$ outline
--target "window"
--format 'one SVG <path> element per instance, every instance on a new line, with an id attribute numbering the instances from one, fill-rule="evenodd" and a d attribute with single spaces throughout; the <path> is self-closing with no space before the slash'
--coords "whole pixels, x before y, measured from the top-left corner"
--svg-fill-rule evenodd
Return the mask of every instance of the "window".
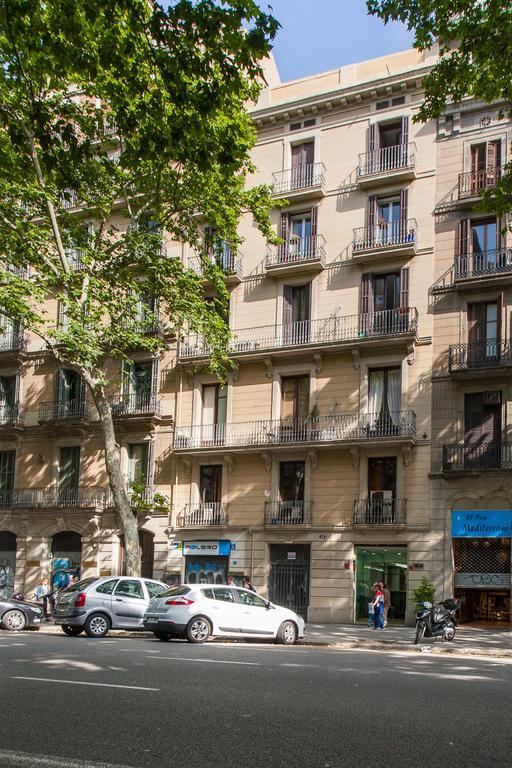
<path id="1" fill-rule="evenodd" d="M 397 462 L 396 457 L 387 457 L 383 458 L 368 458 L 368 488 L 371 500 L 393 499 L 396 494 L 396 482 Z M 392 496 L 387 496 L 388 493 Z"/>
<path id="2" fill-rule="evenodd" d="M 206 589 L 201 589 L 201 591 L 202 595 L 208 599 L 214 599 L 214 597 L 213 590 L 210 588 L 204 588 Z"/>
<path id="3" fill-rule="evenodd" d="M 61 418 L 80 416 L 84 415 L 83 410 L 83 405 L 85 402 L 85 387 L 84 382 L 81 376 L 73 370 L 65 369 L 58 369 L 55 374 L 54 392 L 55 416 Z"/>
<path id="4" fill-rule="evenodd" d="M 210 260 L 218 265 L 223 272 L 228 273 L 234 269 L 234 259 L 229 244 L 220 238 L 217 234 L 215 228 L 209 226 L 204 228 L 205 243 L 207 252 Z"/>
<path id="5" fill-rule="evenodd" d="M 280 462 L 280 466 L 279 489 L 281 501 L 285 502 L 304 501 L 305 467 L 305 461 Z"/>
<path id="6" fill-rule="evenodd" d="M 234 594 L 232 590 L 228 588 L 213 588 L 212 591 L 216 600 L 227 602 L 235 602 Z"/>
<path id="7" fill-rule="evenodd" d="M 5 506 L 10 504 L 14 485 L 15 453 L 15 451 L 0 451 L 0 506 Z"/>
<path id="8" fill-rule="evenodd" d="M 71 447 L 60 447 L 59 452 L 58 485 L 61 494 L 68 492 L 72 494 L 78 490 L 80 462 L 80 446 L 75 446 Z"/>
<path id="9" fill-rule="evenodd" d="M 468 303 L 468 341 L 470 345 L 468 353 L 474 366 L 478 364 L 479 361 L 483 362 L 484 358 L 493 358 L 497 357 L 499 349 L 499 303 L 495 301 L 491 302 Z"/>
<path id="10" fill-rule="evenodd" d="M 150 598 L 158 597 L 165 589 L 165 587 L 158 583 L 151 581 L 145 580 L 145 584 Z"/>
<path id="11" fill-rule="evenodd" d="M 152 391 L 152 381 L 153 365 L 152 361 L 132 363 L 125 371 L 124 380 L 124 394 L 141 399 L 149 398 Z"/>
<path id="12" fill-rule="evenodd" d="M 66 593 L 77 592 L 84 590 L 96 581 L 98 577 L 91 577 L 69 585 L 65 588 Z"/>
<path id="13" fill-rule="evenodd" d="M 298 189 L 312 185 L 314 180 L 314 141 L 309 141 L 291 146 L 291 167 L 290 190 Z"/>
<path id="14" fill-rule="evenodd" d="M 57 329 L 62 332 L 68 331 L 69 326 L 69 322 L 68 311 L 67 305 L 63 302 L 59 300 L 57 308 Z"/>
<path id="15" fill-rule="evenodd" d="M 263 608 L 266 608 L 267 604 L 263 599 L 254 593 L 250 592 L 237 591 L 239 602 L 245 605 Z"/>
<path id="16" fill-rule="evenodd" d="M 118 582 L 118 579 L 112 579 L 101 584 L 96 587 L 96 592 L 102 594 L 112 594 L 115 587 Z"/>
<path id="17" fill-rule="evenodd" d="M 278 246 L 277 254 L 280 263 L 285 262 L 313 258 L 317 255 L 318 206 L 314 206 L 307 210 L 293 215 L 288 212 L 281 213 L 280 230 L 280 235 L 285 242 Z M 300 165 L 299 170 L 304 167 Z"/>
<path id="18" fill-rule="evenodd" d="M 139 581 L 135 580 L 123 579 L 119 583 L 115 591 L 116 596 L 140 599 L 145 599 L 144 596 L 142 585 Z"/>
<path id="19" fill-rule="evenodd" d="M 164 590 L 160 593 L 160 597 L 182 596 L 186 595 L 191 591 L 189 586 L 173 586 L 166 590 Z"/>
<path id="20" fill-rule="evenodd" d="M 311 285 L 309 284 L 296 286 L 284 286 L 283 295 L 283 325 L 302 323 L 310 320 L 310 303 Z"/>
<path id="21" fill-rule="evenodd" d="M 140 484 L 145 484 L 150 482 L 149 473 L 149 442 L 128 445 L 128 479 L 131 483 Z"/>
<path id="22" fill-rule="evenodd" d="M 488 392 L 465 393 L 464 406 L 465 421 L 464 448 L 464 466 L 478 468 L 498 468 L 501 463 L 501 422 L 502 418 L 501 393 L 492 393 L 493 397 L 491 399 Z"/>
<path id="23" fill-rule="evenodd" d="M 294 377 L 283 377 L 281 380 L 281 420 L 291 420 L 304 419 L 308 416 L 309 407 L 310 380 L 309 376 L 298 376 Z"/>
<path id="24" fill-rule="evenodd" d="M 222 501 L 222 465 L 204 465 L 200 467 L 200 499 L 203 504 L 217 503 Z"/>
<path id="25" fill-rule="evenodd" d="M 0 376 L 0 424 L 8 422 L 14 417 L 16 412 L 15 407 L 17 404 L 17 392 L 18 376 Z"/>
<path id="26" fill-rule="evenodd" d="M 401 368 L 389 368 L 387 369 L 378 369 L 369 371 L 369 382 L 368 411 L 376 421 L 385 416 L 391 419 L 392 424 L 399 425 L 401 416 L 400 412 L 401 404 Z"/>

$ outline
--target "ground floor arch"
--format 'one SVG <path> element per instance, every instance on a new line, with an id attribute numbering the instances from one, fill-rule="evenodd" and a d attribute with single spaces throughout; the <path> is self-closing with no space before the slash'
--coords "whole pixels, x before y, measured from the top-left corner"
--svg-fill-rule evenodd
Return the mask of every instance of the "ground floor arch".
<path id="1" fill-rule="evenodd" d="M 0 531 L 0 597 L 9 597 L 13 596 L 16 565 L 17 535 L 9 531 Z"/>
<path id="2" fill-rule="evenodd" d="M 80 534 L 74 531 L 67 530 L 56 533 L 51 538 L 51 552 L 52 556 L 51 571 L 51 583 L 53 588 L 58 589 L 64 588 L 68 583 L 72 575 L 80 576 L 82 548 L 82 538 Z"/>

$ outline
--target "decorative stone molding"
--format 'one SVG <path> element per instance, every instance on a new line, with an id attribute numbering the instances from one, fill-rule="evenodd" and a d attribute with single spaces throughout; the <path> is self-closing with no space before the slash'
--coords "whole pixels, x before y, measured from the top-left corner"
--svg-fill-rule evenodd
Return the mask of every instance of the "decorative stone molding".
<path id="1" fill-rule="evenodd" d="M 350 447 L 350 452 L 354 469 L 359 469 L 360 463 L 360 451 L 358 447 L 352 447 L 351 449 Z"/>
<path id="2" fill-rule="evenodd" d="M 271 358 L 265 358 L 264 361 L 263 360 L 266 370 L 265 374 L 268 379 L 272 380 L 274 376 L 273 359 Z"/>
<path id="3" fill-rule="evenodd" d="M 360 353 L 358 349 L 353 349 L 352 352 L 352 364 L 355 371 L 359 371 L 360 369 Z"/>
<path id="4" fill-rule="evenodd" d="M 404 466 L 408 467 L 411 463 L 412 459 L 412 451 L 411 446 L 403 446 L 402 449 L 402 457 Z"/>
<path id="5" fill-rule="evenodd" d="M 267 473 L 270 473 L 272 468 L 272 459 L 271 454 L 267 452 L 263 452 L 261 455 L 264 463 L 265 469 Z"/>
<path id="6" fill-rule="evenodd" d="M 224 454 L 223 459 L 228 473 L 232 473 L 234 466 L 234 458 L 232 454 Z"/>
<path id="7" fill-rule="evenodd" d="M 315 363 L 315 370 L 317 374 L 321 374 L 323 367 L 323 363 L 322 354 L 318 352 L 313 355 Z"/>
<path id="8" fill-rule="evenodd" d="M 318 456 L 316 451 L 315 450 L 311 450 L 307 452 L 307 454 L 312 472 L 316 470 L 318 466 Z"/>
<path id="9" fill-rule="evenodd" d="M 415 347 L 414 343 L 410 343 L 412 344 L 408 344 L 407 349 L 408 354 L 407 357 L 407 363 L 409 366 L 413 364 L 415 360 Z"/>

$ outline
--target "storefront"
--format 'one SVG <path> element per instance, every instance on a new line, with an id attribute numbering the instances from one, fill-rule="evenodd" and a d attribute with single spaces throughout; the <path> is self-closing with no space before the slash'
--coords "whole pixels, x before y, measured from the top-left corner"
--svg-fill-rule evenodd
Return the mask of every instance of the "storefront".
<path id="1" fill-rule="evenodd" d="M 368 604 L 372 597 L 371 587 L 375 582 L 380 581 L 387 585 L 391 593 L 391 609 L 389 613 L 389 621 L 397 620 L 401 622 L 405 621 L 407 586 L 407 546 L 394 547 L 362 546 L 356 548 L 356 590 L 355 617 L 356 621 L 367 620 L 368 612 Z"/>
<path id="2" fill-rule="evenodd" d="M 182 545 L 182 553 L 185 559 L 185 568 L 184 579 L 185 583 L 226 584 L 228 574 L 231 543 L 228 539 L 218 541 L 184 541 Z"/>
<path id="3" fill-rule="evenodd" d="M 461 621 L 475 621 L 494 622 L 502 624 L 510 621 L 512 510 L 455 510 L 452 514 L 452 534 L 454 573 L 454 594 L 461 599 Z"/>

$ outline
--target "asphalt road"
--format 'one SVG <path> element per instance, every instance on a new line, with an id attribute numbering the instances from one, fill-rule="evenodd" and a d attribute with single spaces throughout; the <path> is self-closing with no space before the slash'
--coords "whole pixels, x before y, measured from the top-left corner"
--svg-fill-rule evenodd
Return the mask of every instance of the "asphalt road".
<path id="1" fill-rule="evenodd" d="M 297 647 L 289 648 L 242 643 L 195 646 L 181 642 L 165 644 L 148 637 L 94 639 L 0 632 L 0 767 L 5 768 L 97 768 L 106 764 L 124 768 L 279 768 L 331 768 L 387 766 L 512 766 L 512 742 L 509 735 L 512 706 L 512 660 L 470 658 Z"/>

